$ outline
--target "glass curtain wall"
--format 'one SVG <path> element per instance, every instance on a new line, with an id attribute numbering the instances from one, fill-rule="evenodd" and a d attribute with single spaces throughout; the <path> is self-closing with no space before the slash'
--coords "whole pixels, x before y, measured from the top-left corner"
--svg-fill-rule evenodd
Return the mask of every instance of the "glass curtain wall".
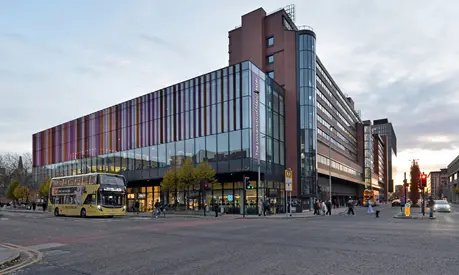
<path id="1" fill-rule="evenodd" d="M 259 153 L 261 158 L 262 184 L 258 185 L 256 176 L 251 179 L 256 189 L 247 191 L 247 203 L 256 207 L 256 201 L 264 196 L 280 211 L 283 204 L 283 174 L 285 158 L 284 131 L 284 90 L 251 63 L 246 62 L 216 71 L 153 93 L 145 98 L 151 101 L 151 110 L 146 113 L 140 107 L 130 112 L 131 116 L 122 112 L 116 116 L 122 120 L 113 124 L 130 127 L 128 138 L 123 132 L 119 136 L 121 144 L 127 138 L 131 147 L 151 143 L 146 146 L 66 161 L 34 168 L 34 178 L 43 180 L 47 177 L 66 176 L 94 172 L 115 172 L 126 175 L 129 181 L 131 174 L 142 173 L 143 179 L 160 179 L 167 169 L 179 167 L 190 157 L 196 165 L 206 161 L 217 171 L 218 175 L 231 175 L 247 171 L 252 173 L 257 171 L 256 161 L 250 161 L 253 156 L 253 103 L 251 86 L 252 76 L 258 78 L 260 93 L 259 132 L 260 130 Z M 207 202 L 219 200 L 219 204 L 224 205 L 227 213 L 240 213 L 242 182 L 236 180 L 224 181 L 214 185 L 207 195 Z M 169 194 L 160 198 L 159 186 L 129 187 L 129 204 L 134 204 L 136 199 L 140 201 L 142 210 L 151 210 L 151 203 L 159 199 L 168 203 L 174 200 L 175 194 Z M 197 205 L 196 192 L 189 192 L 187 196 L 182 191 L 176 195 L 180 202 L 193 208 Z M 150 126 L 132 127 L 127 121 L 136 121 L 132 116 L 142 116 Z M 141 135 L 144 129 L 150 129 L 147 135 Z M 108 134 L 103 134 L 106 139 Z"/>
<path id="2" fill-rule="evenodd" d="M 306 197 L 315 196 L 316 192 L 317 180 L 316 160 L 317 152 L 317 123 L 316 100 L 316 42 L 315 35 L 307 31 L 305 32 L 298 32 L 297 39 L 298 85 L 299 111 L 300 125 L 299 138 L 300 142 L 298 150 L 300 153 L 298 154 L 300 166 L 300 181 L 299 188 L 302 197 Z"/>

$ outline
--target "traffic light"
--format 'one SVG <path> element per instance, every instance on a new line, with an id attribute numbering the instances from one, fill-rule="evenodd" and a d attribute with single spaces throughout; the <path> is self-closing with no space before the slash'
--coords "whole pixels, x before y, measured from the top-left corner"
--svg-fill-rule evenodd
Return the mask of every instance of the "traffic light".
<path id="1" fill-rule="evenodd" d="M 423 172 L 420 176 L 419 187 L 421 189 L 425 188 L 427 185 L 427 175 L 424 173 Z"/>
<path id="2" fill-rule="evenodd" d="M 318 185 L 318 193 L 321 193 L 322 191 L 322 189 L 320 185 Z"/>
<path id="3" fill-rule="evenodd" d="M 207 191 L 211 189 L 211 187 L 209 183 L 207 181 L 203 180 L 204 181 L 201 181 L 200 185 L 201 191 Z"/>
<path id="4" fill-rule="evenodd" d="M 255 188 L 251 185 L 250 181 L 250 178 L 248 177 L 244 177 L 244 182 L 246 190 L 247 189 L 253 189 Z"/>

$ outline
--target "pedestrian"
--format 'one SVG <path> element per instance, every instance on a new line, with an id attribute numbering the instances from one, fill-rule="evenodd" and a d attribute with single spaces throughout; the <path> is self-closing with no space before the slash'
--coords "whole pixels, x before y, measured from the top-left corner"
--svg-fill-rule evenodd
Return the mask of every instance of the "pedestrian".
<path id="1" fill-rule="evenodd" d="M 326 206 L 327 210 L 326 215 L 331 215 L 331 213 L 332 205 L 331 200 L 329 200 L 326 202 Z"/>
<path id="2" fill-rule="evenodd" d="M 135 202 L 135 207 L 134 205 L 135 210 L 137 213 L 138 216 L 139 212 L 140 204 L 138 200 Z"/>
<path id="3" fill-rule="evenodd" d="M 348 214 L 349 216 L 352 212 L 352 215 L 355 215 L 354 210 L 354 202 L 350 196 L 349 199 L 347 203 L 348 210 Z"/>
<path id="4" fill-rule="evenodd" d="M 327 209 L 325 201 L 322 201 L 321 204 L 322 215 L 326 215 Z"/>
<path id="5" fill-rule="evenodd" d="M 373 214 L 374 213 L 372 205 L 372 203 L 370 200 L 368 203 L 368 209 L 367 213 L 369 214 Z"/>
<path id="6" fill-rule="evenodd" d="M 216 201 L 214 204 L 215 217 L 218 217 L 218 207 L 219 209 L 218 204 Z"/>
<path id="7" fill-rule="evenodd" d="M 159 218 L 158 217 L 160 213 L 160 206 L 159 199 L 157 199 L 154 205 L 154 208 L 155 218 Z"/>
<path id="8" fill-rule="evenodd" d="M 32 204 L 32 208 L 34 212 L 36 209 L 36 202 L 34 201 Z"/>

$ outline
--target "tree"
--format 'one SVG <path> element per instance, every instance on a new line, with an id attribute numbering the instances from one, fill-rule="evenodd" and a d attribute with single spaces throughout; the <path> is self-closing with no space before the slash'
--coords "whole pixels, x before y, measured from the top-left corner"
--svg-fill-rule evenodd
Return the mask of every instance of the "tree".
<path id="1" fill-rule="evenodd" d="M 177 194 L 179 187 L 178 173 L 177 173 L 176 169 L 172 168 L 169 168 L 164 174 L 160 185 L 162 190 L 168 190 L 169 192 L 174 191 L 175 193 L 175 200 L 174 205 L 177 205 Z"/>
<path id="2" fill-rule="evenodd" d="M 186 197 L 187 199 L 186 198 L 187 210 L 189 207 L 188 203 L 189 201 L 190 188 L 191 189 L 193 190 L 196 183 L 195 170 L 192 159 L 191 158 L 187 158 L 180 169 L 178 173 L 179 187 L 187 191 Z"/>
<path id="3" fill-rule="evenodd" d="M 49 192 L 51 180 L 50 178 L 46 178 L 44 182 L 39 186 L 39 193 L 40 197 L 47 201 L 49 197 Z"/>
<path id="4" fill-rule="evenodd" d="M 6 194 L 7 199 L 14 200 L 12 201 L 16 201 L 20 198 L 16 197 L 15 190 L 20 184 L 19 185 L 19 181 L 16 180 L 12 182 L 11 183 L 8 187 Z"/>
<path id="5" fill-rule="evenodd" d="M 410 181 L 411 179 L 410 188 L 410 199 L 412 200 L 413 204 L 417 204 L 418 201 L 420 196 L 418 187 L 420 175 L 420 169 L 418 164 L 415 160 L 413 162 L 410 169 Z"/>
<path id="6" fill-rule="evenodd" d="M 202 162 L 196 167 L 195 172 L 195 178 L 197 182 L 205 181 L 212 184 L 217 182 L 216 176 L 216 172 L 211 165 L 206 162 Z"/>
<path id="7" fill-rule="evenodd" d="M 13 193 L 16 198 L 21 200 L 24 201 L 28 202 L 30 193 L 30 191 L 28 187 L 22 185 L 18 185 L 15 189 Z"/>
<path id="8" fill-rule="evenodd" d="M 32 170 L 32 155 L 29 153 L 20 154 L 16 153 L 5 153 L 0 155 L 0 186 L 4 186 L 7 187 L 13 180 L 17 180 L 21 184 L 28 186 L 32 184 L 32 176 L 31 178 Z"/>
<path id="9" fill-rule="evenodd" d="M 180 188 L 188 189 L 193 188 L 196 182 L 195 168 L 194 167 L 192 159 L 189 158 L 185 160 L 185 161 L 178 173 L 179 185 Z"/>

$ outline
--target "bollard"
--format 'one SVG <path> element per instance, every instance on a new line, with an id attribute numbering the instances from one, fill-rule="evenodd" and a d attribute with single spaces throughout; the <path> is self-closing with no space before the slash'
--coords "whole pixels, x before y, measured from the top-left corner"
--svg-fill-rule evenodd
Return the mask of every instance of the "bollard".
<path id="1" fill-rule="evenodd" d="M 379 217 L 380 210 L 376 210 L 376 218 L 380 218 Z"/>

